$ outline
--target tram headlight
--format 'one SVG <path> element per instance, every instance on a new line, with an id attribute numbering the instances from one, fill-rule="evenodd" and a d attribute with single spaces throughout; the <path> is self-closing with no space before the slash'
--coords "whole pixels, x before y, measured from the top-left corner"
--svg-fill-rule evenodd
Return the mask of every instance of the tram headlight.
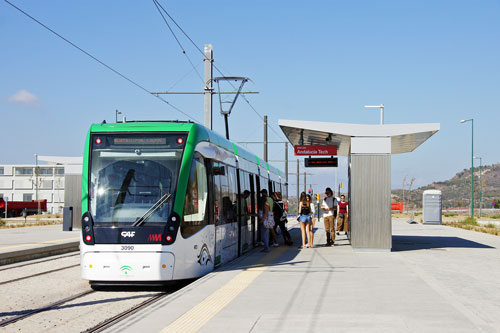
<path id="1" fill-rule="evenodd" d="M 166 241 L 169 242 L 173 241 L 172 240 L 172 236 L 171 235 L 167 235 L 166 237 Z"/>
<path id="2" fill-rule="evenodd" d="M 92 240 L 92 236 L 91 235 L 87 235 L 86 234 L 85 239 L 87 242 L 91 242 Z"/>

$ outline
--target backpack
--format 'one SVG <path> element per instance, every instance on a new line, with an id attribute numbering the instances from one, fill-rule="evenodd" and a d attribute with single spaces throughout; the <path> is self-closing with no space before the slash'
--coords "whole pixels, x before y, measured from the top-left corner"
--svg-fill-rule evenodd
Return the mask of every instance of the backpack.
<path id="1" fill-rule="evenodd" d="M 279 221 L 285 223 L 288 221 L 288 217 L 287 212 L 284 208 L 284 203 L 281 201 L 275 201 L 275 216 L 279 217 Z"/>

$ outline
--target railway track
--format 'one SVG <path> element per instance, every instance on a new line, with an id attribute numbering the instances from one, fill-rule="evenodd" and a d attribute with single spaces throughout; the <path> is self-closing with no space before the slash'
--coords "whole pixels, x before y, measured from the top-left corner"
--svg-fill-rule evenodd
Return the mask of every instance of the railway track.
<path id="1" fill-rule="evenodd" d="M 63 270 L 80 266 L 80 264 L 74 264 L 76 265 L 72 265 L 63 267 L 60 268 L 47 271 L 18 278 L 1 282 L 0 281 L 0 285 L 2 285 L 19 281 L 26 279 L 35 277 Z"/>
<path id="2" fill-rule="evenodd" d="M 171 293 L 167 292 L 164 292 L 150 298 L 141 303 L 136 305 L 129 309 L 104 321 L 93 327 L 82 332 L 87 333 L 95 333 L 100 332 L 110 327 L 127 318 L 138 311 L 158 301 L 159 301 Z"/>
<path id="3" fill-rule="evenodd" d="M 28 266 L 46 262 L 60 259 L 70 257 L 76 256 L 80 255 L 79 251 L 74 253 L 62 256 L 57 256 L 49 258 L 42 260 L 40 260 L 33 262 L 26 263 L 10 267 L 2 268 L 1 267 L 0 271 L 4 271 L 18 268 Z"/>
<path id="4" fill-rule="evenodd" d="M 28 317 L 54 308 L 58 306 L 63 304 L 96 292 L 92 290 L 87 290 L 87 291 L 71 296 L 42 307 L 36 309 L 30 310 L 26 310 L 24 313 L 2 321 L 0 321 L 0 327 L 4 327 L 24 319 Z"/>

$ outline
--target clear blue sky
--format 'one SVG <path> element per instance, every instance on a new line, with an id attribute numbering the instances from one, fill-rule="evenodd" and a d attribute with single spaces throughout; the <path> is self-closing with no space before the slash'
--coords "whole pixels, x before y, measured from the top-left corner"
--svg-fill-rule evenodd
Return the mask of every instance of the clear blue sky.
<path id="1" fill-rule="evenodd" d="M 245 87 L 261 94 L 247 96 L 251 104 L 261 115 L 267 114 L 271 125 L 279 134 L 278 119 L 295 119 L 370 124 L 379 123 L 379 111 L 362 108 L 368 104 L 385 104 L 385 122 L 389 124 L 439 122 L 442 130 L 413 152 L 392 157 L 392 188 L 400 188 L 404 176 L 415 177 L 418 186 L 449 178 L 462 169 L 470 167 L 471 132 L 470 123 L 460 124 L 461 119 L 475 118 L 475 154 L 482 157 L 484 165 L 500 162 L 500 120 L 500 1 L 474 1 L 219 1 L 211 2 L 162 0 L 161 3 L 201 49 L 205 43 L 213 43 L 216 64 L 228 76 L 246 76 L 254 80 Z M 53 35 L 5 3 L 0 0 L 0 78 L 0 130 L 3 146 L 0 163 L 34 163 L 34 153 L 45 155 L 81 156 L 85 134 L 90 124 L 104 120 L 114 121 L 116 108 L 130 120 L 149 119 L 187 119 L 183 115 L 139 89 Z M 15 4 L 87 51 L 151 91 L 167 90 L 182 78 L 172 91 L 200 91 L 202 84 L 161 18 L 152 1 L 61 1 L 11 0 Z M 239 100 L 230 118 L 231 132 L 233 141 L 262 141 L 262 122 L 244 100 Z M 169 101 L 196 119 L 203 121 L 203 96 L 166 96 Z M 332 170 L 308 169 L 316 176 L 309 176 L 317 189 L 331 185 L 335 178 Z M 188 55 L 202 76 L 203 63 L 201 56 L 179 31 L 175 30 Z M 218 113 L 218 104 L 214 103 L 215 129 L 223 134 L 223 119 Z M 283 158 L 283 145 L 271 147 L 271 158 Z M 340 181 L 346 177 L 345 159 L 338 170 Z M 262 156 L 262 147 L 249 145 L 251 150 Z M 270 130 L 270 140 L 284 140 Z"/>

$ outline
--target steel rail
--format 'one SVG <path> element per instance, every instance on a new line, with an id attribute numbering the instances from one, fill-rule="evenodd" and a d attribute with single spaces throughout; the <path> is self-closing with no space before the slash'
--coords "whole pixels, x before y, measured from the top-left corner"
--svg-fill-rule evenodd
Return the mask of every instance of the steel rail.
<path id="1" fill-rule="evenodd" d="M 85 333 L 95 333 L 100 332 L 108 328 L 129 317 L 138 311 L 162 299 L 171 293 L 166 292 L 158 295 L 154 296 L 135 306 L 98 324 L 95 326 L 82 332 Z"/>
<path id="2" fill-rule="evenodd" d="M 31 310 L 26 310 L 29 312 L 1 321 L 0 322 L 0 327 L 4 327 L 18 321 L 26 318 L 35 314 L 43 312 L 54 308 L 60 305 L 74 300 L 95 292 L 94 290 L 88 290 L 86 291 L 55 302 L 37 309 Z"/>
<path id="3" fill-rule="evenodd" d="M 10 280 L 0 282 L 0 285 L 2 285 L 19 281 L 26 279 L 43 275 L 59 271 L 80 266 L 80 264 L 77 264 L 73 265 L 67 266 L 60 268 L 51 270 L 35 274 L 18 278 Z"/>
<path id="4" fill-rule="evenodd" d="M 18 265 L 11 267 L 4 268 L 0 269 L 0 271 L 3 271 L 18 268 L 26 266 L 32 265 L 49 261 L 58 260 L 58 259 L 70 257 L 79 255 L 80 254 L 79 251 L 76 253 L 63 256 L 55 257 L 57 258 L 52 258 L 41 260 L 34 262 L 26 263 Z"/>

